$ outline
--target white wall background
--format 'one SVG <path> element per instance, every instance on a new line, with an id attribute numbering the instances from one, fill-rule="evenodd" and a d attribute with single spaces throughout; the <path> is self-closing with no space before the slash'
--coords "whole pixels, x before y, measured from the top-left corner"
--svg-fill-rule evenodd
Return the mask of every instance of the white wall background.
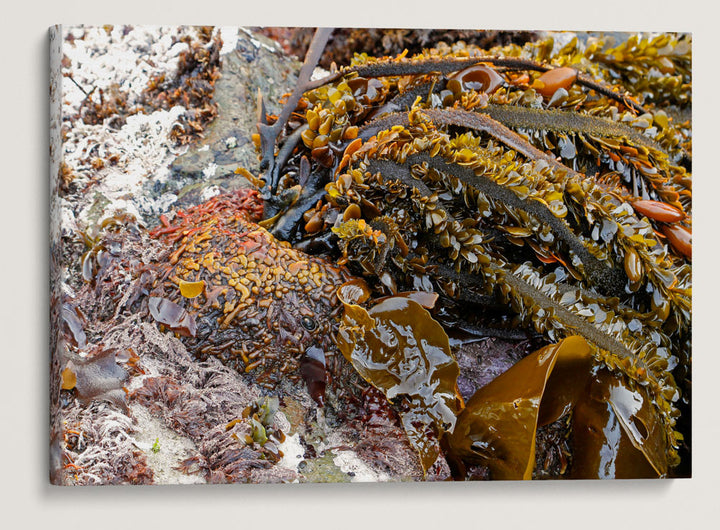
<path id="1" fill-rule="evenodd" d="M 611 0 L 464 2 L 361 0 L 355 2 L 280 0 L 245 2 L 123 0 L 119 2 L 66 0 L 5 3 L 1 23 L 0 142 L 0 208 L 2 239 L 0 324 L 3 340 L 0 385 L 0 473 L 0 518 L 5 528 L 70 528 L 94 526 L 105 528 L 279 528 L 452 528 L 456 523 L 463 527 L 604 528 L 616 524 L 621 528 L 670 527 L 706 528 L 717 524 L 719 509 L 720 398 L 720 353 L 715 335 L 718 299 L 716 268 L 718 233 L 712 215 L 718 211 L 718 135 L 720 94 L 717 27 L 718 7 L 701 0 Z M 693 479 L 666 481 L 373 485 L 146 487 L 64 489 L 47 486 L 48 167 L 47 26 L 57 23 L 203 24 L 220 25 L 435 27 L 484 27 L 489 29 L 646 30 L 692 31 L 694 35 L 694 162 L 695 188 L 694 220 L 695 324 L 693 450 Z"/>

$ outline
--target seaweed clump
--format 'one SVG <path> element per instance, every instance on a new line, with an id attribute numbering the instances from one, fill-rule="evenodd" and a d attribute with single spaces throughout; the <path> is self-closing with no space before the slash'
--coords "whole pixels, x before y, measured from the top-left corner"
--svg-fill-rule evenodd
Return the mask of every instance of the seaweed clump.
<path id="1" fill-rule="evenodd" d="M 202 138 L 204 129 L 217 115 L 217 105 L 213 100 L 215 82 L 220 76 L 220 53 L 222 42 L 219 33 L 213 38 L 213 26 L 200 26 L 197 40 L 186 37 L 182 40 L 187 43 L 188 49 L 180 53 L 177 71 L 172 79 L 167 79 L 163 73 L 151 78 L 141 98 L 142 106 L 154 109 L 169 109 L 177 104 L 189 109 L 181 117 L 171 137 L 180 145 Z"/>
<path id="2" fill-rule="evenodd" d="M 349 65 L 320 80 L 310 81 L 307 66 L 317 60 L 329 32 L 318 30 L 295 89 L 279 117 L 262 115 L 257 140 L 265 169 L 266 223 L 273 233 L 301 247 L 335 252 L 352 273 L 366 277 L 377 297 L 423 290 L 440 296 L 436 313 L 453 311 L 466 321 L 462 308 L 511 308 L 505 321 L 541 334 L 552 343 L 578 336 L 586 342 L 596 370 L 607 371 L 618 383 L 594 380 L 592 395 L 603 394 L 612 414 L 658 476 L 665 476 L 678 465 L 685 431 L 678 428 L 680 409 L 690 405 L 692 216 L 691 129 L 685 118 L 690 105 L 690 38 L 686 35 L 637 36 L 618 46 L 605 38 L 573 39 L 561 48 L 550 38 L 522 46 L 512 45 L 485 50 L 465 43 L 441 44 L 415 55 L 377 58 L 358 53 Z M 619 405 L 608 396 L 614 384 L 643 404 L 643 435 L 635 436 Z M 448 427 L 451 454 L 465 443 Z M 472 414 L 471 401 L 458 418 Z M 647 76 L 632 73 L 637 63 Z M 282 201 L 292 189 L 292 204 Z M 460 460 L 472 460 L 469 448 Z M 518 478 L 529 477 L 525 468 Z"/>
<path id="3" fill-rule="evenodd" d="M 157 276 L 148 298 L 149 311 L 156 321 L 184 336 L 185 343 L 201 360 L 213 356 L 240 372 L 250 374 L 255 382 L 269 389 L 275 388 L 283 381 L 301 381 L 301 364 L 307 364 L 306 354 L 322 364 L 322 371 L 334 372 L 331 326 L 341 307 L 334 291 L 349 275 L 341 268 L 335 267 L 318 258 L 306 255 L 277 240 L 257 223 L 263 209 L 257 191 L 244 189 L 232 193 L 219 195 L 200 205 L 178 213 L 172 223 L 165 219 L 151 234 L 169 246 L 167 256 L 156 265 Z"/>

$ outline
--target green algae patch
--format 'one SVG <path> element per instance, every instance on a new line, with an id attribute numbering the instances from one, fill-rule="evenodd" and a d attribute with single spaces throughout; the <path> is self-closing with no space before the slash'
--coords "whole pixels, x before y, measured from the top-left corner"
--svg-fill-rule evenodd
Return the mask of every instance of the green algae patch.
<path id="1" fill-rule="evenodd" d="M 351 477 L 333 462 L 335 457 L 331 451 L 327 451 L 321 456 L 316 458 L 304 460 L 305 464 L 301 470 L 302 475 L 301 482 L 351 483 Z"/>

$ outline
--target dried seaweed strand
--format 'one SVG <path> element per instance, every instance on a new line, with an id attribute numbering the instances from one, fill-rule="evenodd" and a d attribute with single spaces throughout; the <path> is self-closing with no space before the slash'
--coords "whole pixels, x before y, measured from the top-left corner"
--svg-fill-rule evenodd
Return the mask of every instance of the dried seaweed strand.
<path id="1" fill-rule="evenodd" d="M 297 84 L 283 108 L 276 122 L 271 126 L 264 123 L 258 123 L 258 129 L 261 139 L 262 158 L 260 168 L 268 168 L 268 173 L 273 174 L 275 162 L 274 158 L 276 141 L 302 96 L 308 89 L 308 83 L 317 63 L 334 28 L 318 28 L 313 38 L 298 76 Z"/>
<path id="2" fill-rule="evenodd" d="M 270 189 L 274 189 L 277 185 L 280 177 L 280 170 L 284 167 L 301 138 L 303 132 L 308 129 L 308 125 L 304 124 L 296 129 L 287 137 L 275 158 L 274 166 L 271 172 L 271 177 L 269 183 L 268 182 Z"/>

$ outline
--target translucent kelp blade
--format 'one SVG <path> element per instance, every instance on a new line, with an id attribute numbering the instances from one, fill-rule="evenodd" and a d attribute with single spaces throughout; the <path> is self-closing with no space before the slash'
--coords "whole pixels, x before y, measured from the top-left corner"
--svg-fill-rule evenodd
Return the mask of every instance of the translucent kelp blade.
<path id="1" fill-rule="evenodd" d="M 193 316 L 186 311 L 183 307 L 168 299 L 159 297 L 149 297 L 148 307 L 153 318 L 158 322 L 166 325 L 182 335 L 195 337 L 197 329 L 197 325 Z"/>
<path id="2" fill-rule="evenodd" d="M 83 358 L 78 356 L 68 361 L 62 373 L 62 388 L 66 390 L 76 389 L 78 399 L 84 403 L 89 403 L 94 400 L 100 401 L 104 400 L 113 403 L 123 410 L 127 408 L 123 386 L 128 376 L 125 369 L 116 362 L 116 351 L 112 349 L 101 349 Z"/>
<path id="3" fill-rule="evenodd" d="M 457 389 L 458 365 L 451 352 L 447 335 L 443 329 L 420 304 L 407 297 L 389 297 L 368 311 L 362 307 L 348 302 L 338 293 L 345 306 L 345 312 L 337 337 L 338 347 L 364 379 L 383 392 L 389 400 L 402 400 L 403 410 L 401 414 L 404 427 L 412 444 L 419 453 L 424 472 L 434 463 L 440 451 L 438 441 L 444 432 L 450 432 L 454 429 L 457 414 L 462 408 L 462 399 Z"/>
<path id="4" fill-rule="evenodd" d="M 451 454 L 466 462 L 478 464 L 488 467 L 493 479 L 508 480 L 531 479 L 535 459 L 535 438 L 540 415 L 545 422 L 553 421 L 571 407 L 589 380 L 590 349 L 583 337 L 571 336 L 558 343 L 545 347 L 527 356 L 473 395 L 460 415 L 454 431 L 446 437 Z M 554 377 L 554 369 L 558 371 L 559 377 Z"/>
<path id="5" fill-rule="evenodd" d="M 661 421 L 644 388 L 629 389 L 621 379 L 602 368 L 594 375 L 588 393 L 575 407 L 573 418 L 573 435 L 572 439 L 573 457 L 571 476 L 575 478 L 595 478 L 599 479 L 622 478 L 655 478 L 665 476 L 668 468 L 667 455 L 667 445 Z"/>
<path id="6" fill-rule="evenodd" d="M 592 364 L 592 357 L 585 349 L 584 338 L 577 336 L 570 336 L 563 341 L 565 349 L 558 352 L 558 359 L 549 376 L 543 393 L 538 416 L 538 426 L 543 426 L 554 422 L 566 415 L 576 403 L 580 401 L 587 392 L 587 385 L 589 381 Z"/>

